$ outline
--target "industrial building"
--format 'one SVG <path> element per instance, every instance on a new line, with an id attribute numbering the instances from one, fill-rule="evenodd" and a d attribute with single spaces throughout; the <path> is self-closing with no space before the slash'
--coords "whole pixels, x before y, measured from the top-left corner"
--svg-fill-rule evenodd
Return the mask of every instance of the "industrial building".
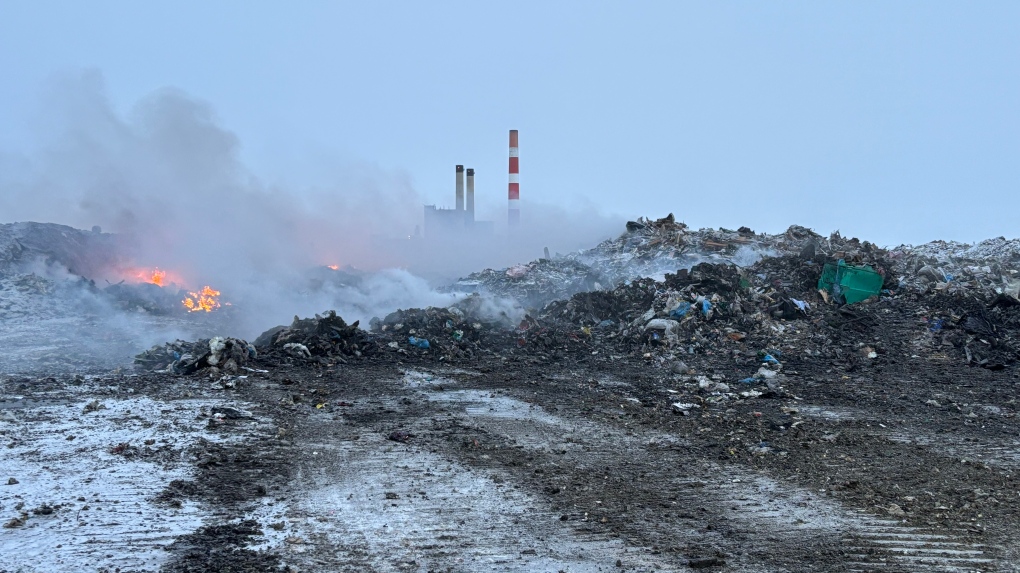
<path id="1" fill-rule="evenodd" d="M 427 239 L 453 238 L 468 235 L 491 235 L 493 231 L 493 221 L 476 221 L 475 213 L 474 169 L 466 169 L 466 202 L 465 198 L 465 169 L 463 165 L 456 165 L 455 189 L 456 197 L 455 209 L 440 208 L 435 205 L 425 205 L 424 210 L 424 234 Z"/>
<path id="2" fill-rule="evenodd" d="M 471 168 L 465 169 L 463 165 L 456 165 L 455 180 L 455 207 L 451 209 L 428 205 L 424 205 L 424 236 L 427 240 L 451 238 L 489 236 L 493 234 L 494 225 L 492 221 L 478 221 L 475 217 L 475 171 Z M 518 130 L 511 130 L 509 134 L 508 226 L 513 230 L 520 225 L 519 188 L 519 167 Z M 466 196 L 465 193 L 465 173 L 466 175 Z"/>

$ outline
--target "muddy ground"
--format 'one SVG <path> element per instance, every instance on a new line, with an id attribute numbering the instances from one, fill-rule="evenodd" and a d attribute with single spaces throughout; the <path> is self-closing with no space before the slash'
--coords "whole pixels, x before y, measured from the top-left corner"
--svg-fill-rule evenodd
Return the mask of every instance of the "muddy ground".
<path id="1" fill-rule="evenodd" d="M 388 355 L 335 365 L 278 364 L 225 383 L 203 377 L 116 373 L 75 379 L 3 378 L 1 406 L 3 461 L 0 479 L 0 572 L 48 571 L 397 571 L 418 572 L 491 571 L 1016 571 L 1019 567 L 1020 433 L 1016 416 L 1017 371 L 970 368 L 955 360 L 885 354 L 861 364 L 785 358 L 783 391 L 715 403 L 697 398 L 689 378 L 665 376 L 638 353 L 547 360 L 519 354 L 480 356 L 451 366 L 412 353 L 397 362 Z M 705 355 L 695 368 L 737 388 L 747 368 Z M 698 405 L 682 414 L 671 404 L 693 394 Z"/>

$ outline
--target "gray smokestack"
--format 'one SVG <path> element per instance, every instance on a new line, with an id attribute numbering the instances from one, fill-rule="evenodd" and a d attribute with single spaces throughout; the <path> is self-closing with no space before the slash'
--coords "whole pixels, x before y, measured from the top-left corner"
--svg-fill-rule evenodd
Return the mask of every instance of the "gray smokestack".
<path id="1" fill-rule="evenodd" d="M 468 220 L 473 222 L 475 218 L 474 184 L 474 168 L 468 168 L 466 172 L 467 178 L 467 198 L 466 202 L 467 216 Z"/>
<path id="2" fill-rule="evenodd" d="M 463 165 L 456 165 L 456 210 L 460 211 L 464 210 L 464 169 Z"/>

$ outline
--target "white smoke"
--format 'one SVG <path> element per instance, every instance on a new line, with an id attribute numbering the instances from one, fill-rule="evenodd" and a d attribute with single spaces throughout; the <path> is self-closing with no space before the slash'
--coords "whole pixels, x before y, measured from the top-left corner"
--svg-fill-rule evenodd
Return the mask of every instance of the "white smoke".
<path id="1" fill-rule="evenodd" d="M 187 286 L 195 290 L 207 284 L 223 292 L 223 299 L 233 301 L 243 319 L 236 335 L 252 337 L 265 327 L 334 307 L 351 320 L 385 314 L 397 308 L 450 303 L 450 297 L 433 291 L 425 276 L 434 285 L 485 267 L 499 267 L 540 257 L 544 246 L 554 251 L 585 247 L 622 230 L 622 222 L 587 207 L 573 210 L 555 206 L 527 205 L 527 232 L 510 240 L 467 241 L 453 249 L 409 247 L 406 238 L 422 220 L 422 201 L 408 174 L 345 158 L 337 159 L 333 184 L 304 190 L 267 185 L 239 159 L 240 139 L 220 125 L 211 105 L 174 89 L 159 89 L 122 114 L 109 102 L 101 73 L 91 71 L 55 79 L 43 104 L 40 142 L 0 154 L 0 223 L 24 220 L 61 223 L 88 230 L 94 225 L 128 238 L 130 262 L 139 267 L 160 267 L 182 277 Z M 355 286 L 322 285 L 318 290 L 307 287 L 308 270 L 332 264 L 376 272 Z"/>

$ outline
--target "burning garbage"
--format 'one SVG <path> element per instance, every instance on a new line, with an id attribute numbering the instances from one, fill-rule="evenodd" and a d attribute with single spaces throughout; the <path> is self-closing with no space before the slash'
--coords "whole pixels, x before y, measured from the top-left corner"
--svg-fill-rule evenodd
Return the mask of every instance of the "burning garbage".
<path id="1" fill-rule="evenodd" d="M 166 280 L 166 272 L 157 268 L 152 271 L 147 280 L 147 281 L 158 286 L 163 287 Z"/>
<path id="2" fill-rule="evenodd" d="M 107 287 L 106 291 L 126 309 L 139 309 L 156 314 L 169 314 L 183 310 L 188 313 L 203 312 L 211 312 L 224 306 L 220 301 L 221 292 L 207 285 L 195 292 L 184 288 L 185 280 L 175 273 L 156 267 L 155 268 L 135 269 L 120 271 L 124 279 Z"/>
<path id="3" fill-rule="evenodd" d="M 183 299 L 182 304 L 189 312 L 211 312 L 215 309 L 220 307 L 221 305 L 218 299 L 221 293 L 208 286 L 204 286 L 202 290 L 198 292 L 189 292 L 187 297 Z"/>

